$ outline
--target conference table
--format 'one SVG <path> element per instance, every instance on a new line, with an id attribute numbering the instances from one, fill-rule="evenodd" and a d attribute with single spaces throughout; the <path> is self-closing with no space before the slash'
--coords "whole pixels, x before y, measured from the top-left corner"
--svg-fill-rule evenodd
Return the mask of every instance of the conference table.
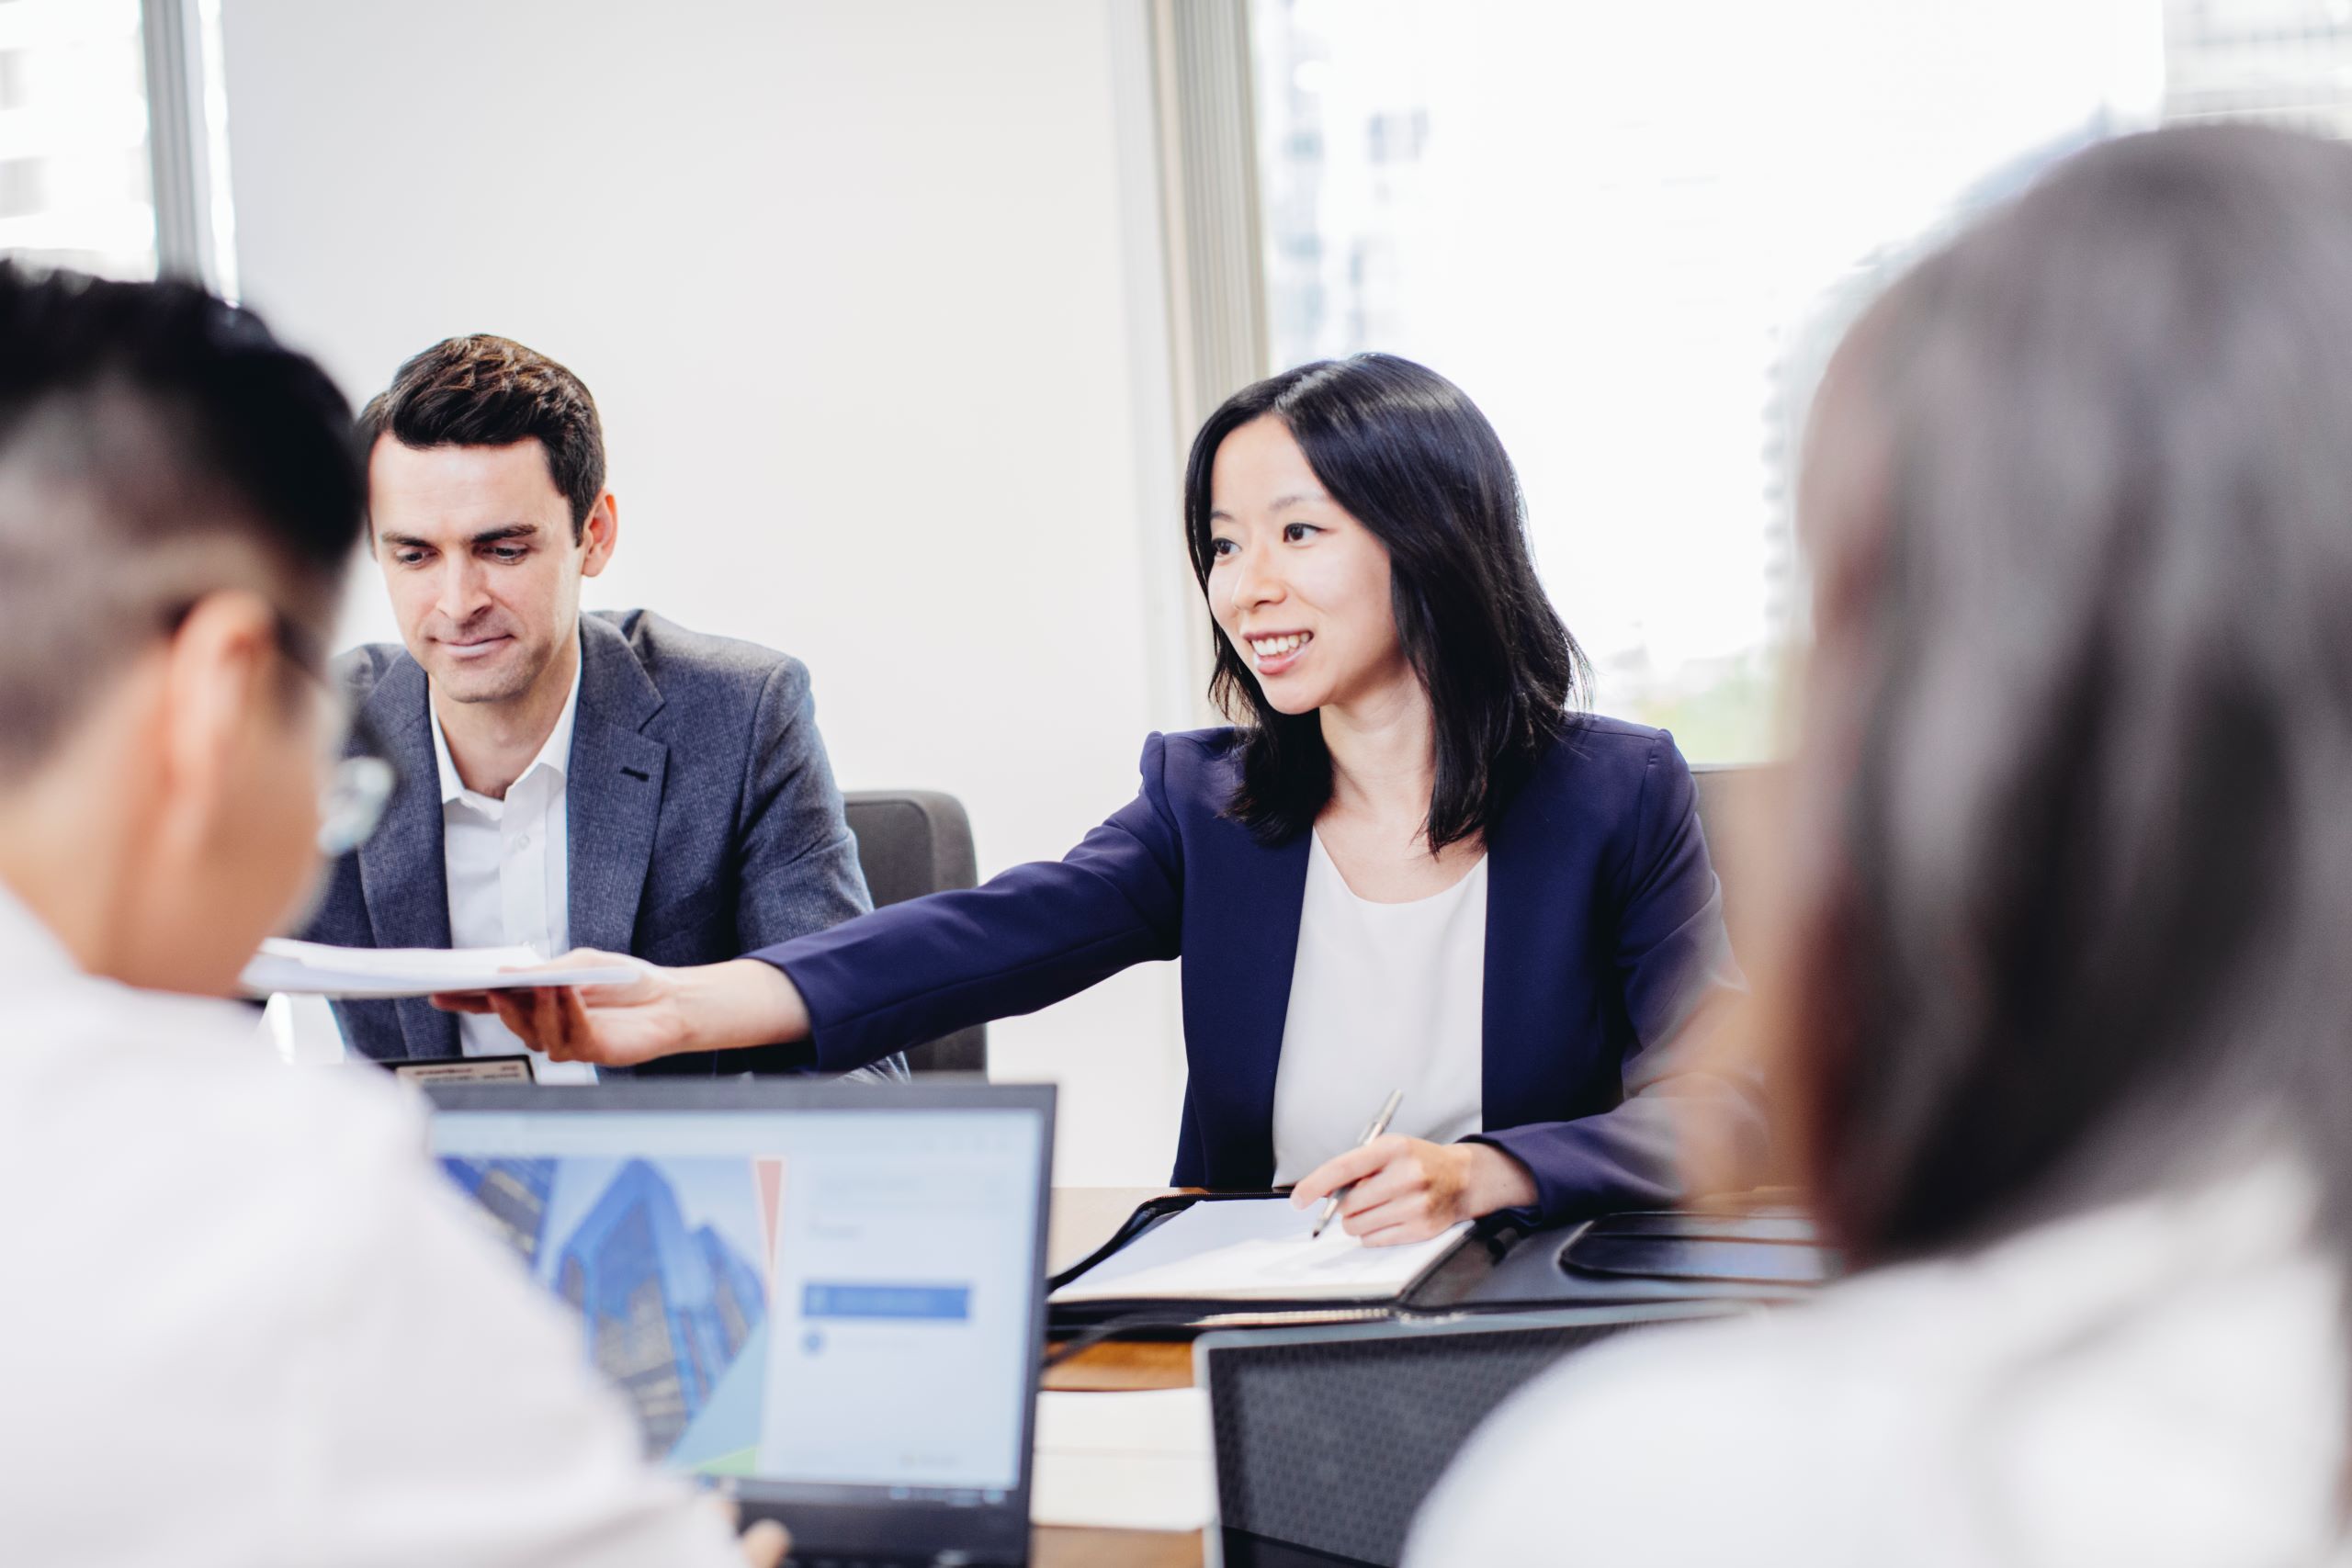
<path id="1" fill-rule="evenodd" d="M 1200 1533 L 1102 1529 L 1044 1526 L 1034 1531 L 1033 1568 L 1201 1568 L 1204 1550 Z M 1061 1391 L 1119 1392 L 1188 1387 L 1193 1382 L 1190 1345 L 1181 1342 L 1135 1341 L 1097 1344 L 1044 1374 L 1043 1387 Z M 1069 1188 L 1053 1190 L 1048 1247 L 1048 1271 L 1058 1271 L 1109 1238 L 1137 1203 L 1169 1190 L 1162 1188 Z"/>
<path id="2" fill-rule="evenodd" d="M 1204 1560 L 1201 1531 L 1169 1532 L 1079 1529 L 1047 1526 L 1035 1529 L 1033 1561 L 1036 1568 L 1199 1568 Z M 1193 1385 L 1192 1348 L 1187 1342 L 1136 1340 L 1098 1343 L 1044 1374 L 1043 1387 L 1061 1391 L 1114 1392 L 1180 1388 Z M 1048 1247 L 1048 1271 L 1057 1271 L 1080 1259 L 1115 1232 L 1137 1203 L 1170 1190 L 1163 1188 L 1069 1188 L 1053 1189 Z M 1736 1215 L 1793 1203 L 1796 1196 L 1786 1188 L 1758 1189 L 1724 1201 L 1723 1209 Z M 1789 1291 L 1802 1288 L 1792 1276 Z"/>

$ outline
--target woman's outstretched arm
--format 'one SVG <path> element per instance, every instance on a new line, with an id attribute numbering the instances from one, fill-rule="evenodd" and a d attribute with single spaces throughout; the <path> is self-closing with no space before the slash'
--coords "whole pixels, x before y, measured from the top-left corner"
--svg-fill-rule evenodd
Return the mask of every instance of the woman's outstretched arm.
<path id="1" fill-rule="evenodd" d="M 1182 855 L 1163 779 L 1163 740 L 1154 734 L 1144 748 L 1142 790 L 1134 801 L 1095 829 L 1062 860 L 1017 865 L 979 886 L 914 898 L 725 964 L 671 969 L 584 951 L 563 960 L 628 963 L 639 972 L 629 984 L 578 989 L 528 989 L 435 998 L 453 1010 L 494 1011 L 526 1043 L 556 1058 L 628 1066 L 673 1054 L 808 1040 L 809 1067 L 838 1074 L 975 1023 L 1036 1010 L 1136 963 L 1177 957 L 1181 945 Z"/>

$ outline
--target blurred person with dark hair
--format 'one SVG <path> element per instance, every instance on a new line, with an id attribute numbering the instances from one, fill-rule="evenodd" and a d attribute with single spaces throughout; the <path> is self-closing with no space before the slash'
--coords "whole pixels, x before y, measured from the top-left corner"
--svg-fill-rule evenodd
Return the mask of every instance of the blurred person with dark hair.
<path id="1" fill-rule="evenodd" d="M 807 670 L 796 660 L 746 642 L 694 633 L 647 611 L 581 613 L 582 582 L 604 571 L 618 543 L 618 519 L 596 406 L 586 386 L 563 365 L 506 338 L 479 334 L 446 339 L 406 361 L 357 422 L 368 477 L 369 539 L 406 646 L 363 646 L 339 660 L 336 675 L 401 773 L 382 832 L 339 866 L 308 938 L 354 947 L 609 947 L 670 964 L 710 962 L 836 924 L 872 907 L 816 719 Z M 526 1048 L 493 1015 L 454 1016 L 420 1001 L 337 1001 L 345 1034 L 363 1055 L 387 1062 L 516 1055 Z M 781 1067 L 778 1053 L 757 1050 L 669 1056 L 640 1070 L 689 1077 Z M 541 1062 L 539 1078 L 594 1077 L 594 1068 Z M 904 1077 L 895 1057 L 856 1077 Z"/>
<path id="2" fill-rule="evenodd" d="M 250 1010 L 222 1000 L 260 940 L 292 914 L 318 873 L 320 845 L 362 837 L 386 788 L 379 761 L 337 767 L 338 724 L 319 648 L 361 525 L 362 479 L 349 448 L 349 408 L 314 362 L 280 346 L 256 318 L 187 285 L 106 283 L 0 265 L 0 1248 L 9 1284 L 0 1294 L 0 1561 L 29 1564 L 501 1564 L 773 1563 L 783 1550 L 772 1525 L 739 1551 L 721 1510 L 647 1466 L 627 1406 L 590 1373 L 580 1337 L 425 1159 L 424 1122 L 405 1094 L 374 1076 L 289 1072 L 257 1041 Z"/>
<path id="3" fill-rule="evenodd" d="M 2312 1563 L 2345 1560 L 2352 1154 L 2352 148 L 2267 130 L 2203 127 L 2126 139 L 2082 154 L 1912 272 L 1864 317 L 1832 363 L 1815 417 L 1800 506 L 1816 586 L 1795 796 L 1781 849 L 1781 950 L 1758 967 L 1774 1064 L 1821 1218 L 1860 1271 L 1814 1302 L 1740 1323 L 1645 1336 L 1577 1358 L 1494 1417 L 1423 1512 L 1409 1561 L 1421 1564 Z"/>
<path id="4" fill-rule="evenodd" d="M 763 1040 L 808 1038 L 808 1059 L 836 1071 L 946 1031 L 1043 1007 L 1136 963 L 1181 957 L 1189 1077 L 1173 1182 L 1235 1190 L 1289 1185 L 1302 1208 L 1352 1182 L 1340 1214 L 1347 1231 L 1375 1246 L 1411 1242 L 1499 1210 L 1550 1223 L 1680 1197 L 1687 1144 L 1707 1142 L 1736 1169 L 1761 1137 L 1752 1084 L 1693 1060 L 1694 1021 L 1739 989 L 1688 767 L 1668 733 L 1581 713 L 1585 660 L 1535 578 L 1516 473 L 1490 423 L 1460 389 L 1427 368 L 1390 355 L 1306 365 L 1237 392 L 1204 425 L 1187 465 L 1183 522 L 1197 583 L 1216 628 L 1215 695 L 1238 727 L 1149 738 L 1141 758 L 1142 793 L 1059 862 L 1016 866 L 980 887 L 915 899 L 729 964 L 645 971 L 631 986 L 448 999 L 500 1015 L 558 1058 L 628 1063 Z M 1356 1147 L 1386 1096 L 1403 1090 L 1389 1134 Z"/>

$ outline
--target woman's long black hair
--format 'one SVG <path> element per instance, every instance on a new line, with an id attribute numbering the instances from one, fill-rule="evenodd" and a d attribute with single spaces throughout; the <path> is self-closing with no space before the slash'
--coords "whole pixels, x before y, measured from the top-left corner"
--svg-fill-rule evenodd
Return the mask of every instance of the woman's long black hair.
<path id="1" fill-rule="evenodd" d="M 1432 703 L 1436 772 L 1425 833 L 1430 851 L 1487 832 L 1545 749 L 1561 738 L 1589 692 L 1589 665 L 1539 583 L 1527 543 L 1523 503 L 1515 470 L 1490 423 L 1457 387 L 1424 367 L 1393 355 L 1371 354 L 1296 367 L 1238 391 L 1209 417 L 1193 445 L 1185 478 L 1185 517 L 1192 564 L 1205 594 L 1213 559 L 1211 478 L 1217 449 L 1232 431 L 1269 415 L 1285 425 L 1331 500 L 1364 525 L 1386 548 L 1392 568 L 1394 614 L 1401 645 Z M 1247 732 L 1232 813 L 1264 841 L 1282 841 L 1309 829 L 1332 790 L 1329 762 L 1317 714 L 1284 715 L 1269 705 L 1249 664 L 1220 628 L 1213 628 L 1216 660 L 1209 696 Z"/>

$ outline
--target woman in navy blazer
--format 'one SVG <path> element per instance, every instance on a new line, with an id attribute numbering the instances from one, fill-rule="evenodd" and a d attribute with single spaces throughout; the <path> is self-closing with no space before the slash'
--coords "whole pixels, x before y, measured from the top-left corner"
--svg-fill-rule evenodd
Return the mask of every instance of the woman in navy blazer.
<path id="1" fill-rule="evenodd" d="M 1149 738 L 1139 795 L 1059 862 L 1018 865 L 978 887 L 911 900 L 722 965 L 642 972 L 631 986 L 445 998 L 445 1005 L 495 1008 L 518 1032 L 556 1057 L 630 1065 L 675 1051 L 808 1039 L 815 1068 L 837 1073 L 972 1023 L 1041 1009 L 1136 963 L 1181 957 L 1189 1077 L 1174 1182 L 1219 1189 L 1265 1189 L 1287 1164 L 1302 1207 L 1343 1186 L 1346 1228 L 1374 1243 L 1417 1240 L 1462 1219 L 1510 1209 L 1552 1223 L 1684 1196 L 1686 1145 L 1702 1139 L 1716 1158 L 1753 1156 L 1762 1135 L 1753 1084 L 1678 1052 L 1695 1012 L 1739 987 L 1687 765 L 1667 733 L 1573 711 L 1585 682 L 1583 656 L 1535 581 L 1512 468 L 1489 423 L 1452 383 L 1407 360 L 1366 355 L 1295 369 L 1236 394 L 1203 428 L 1187 468 L 1186 514 L 1193 563 L 1218 629 L 1215 695 L 1241 727 Z M 1476 975 L 1476 1132 L 1442 1143 L 1395 1133 L 1363 1146 L 1277 1151 L 1275 1105 L 1314 849 L 1318 841 L 1351 896 L 1376 906 L 1436 898 L 1484 868 L 1483 973 Z M 1335 1083 L 1351 1115 L 1370 1116 L 1378 1090 Z"/>

